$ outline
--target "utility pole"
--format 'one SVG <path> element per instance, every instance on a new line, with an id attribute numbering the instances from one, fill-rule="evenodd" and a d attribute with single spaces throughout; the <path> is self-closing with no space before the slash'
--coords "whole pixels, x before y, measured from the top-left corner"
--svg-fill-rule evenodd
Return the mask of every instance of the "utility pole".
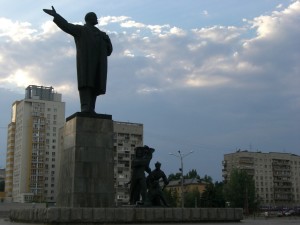
<path id="1" fill-rule="evenodd" d="M 184 181 L 183 164 L 183 158 L 191 154 L 192 152 L 193 154 L 193 151 L 189 151 L 191 152 L 184 154 L 180 152 L 182 151 L 178 150 L 178 154 L 170 153 L 168 154 L 171 155 L 172 155 L 180 159 L 180 163 L 181 165 L 180 169 L 181 173 L 181 208 L 184 208 L 184 187 L 183 189 Z"/>

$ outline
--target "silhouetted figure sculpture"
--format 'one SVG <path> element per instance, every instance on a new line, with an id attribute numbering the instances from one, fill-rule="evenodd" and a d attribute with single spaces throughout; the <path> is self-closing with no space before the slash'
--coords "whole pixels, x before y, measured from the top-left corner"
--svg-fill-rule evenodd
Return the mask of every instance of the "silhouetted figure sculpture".
<path id="1" fill-rule="evenodd" d="M 69 23 L 55 11 L 54 7 L 52 5 L 52 9 L 44 9 L 44 12 L 54 17 L 54 23 L 65 32 L 73 36 L 75 40 L 77 52 L 76 62 L 77 60 L 77 75 L 78 87 L 81 105 L 81 112 L 95 113 L 96 96 L 102 95 L 106 93 L 107 71 L 107 56 L 111 55 L 113 48 L 109 36 L 104 32 L 95 27 L 98 22 L 96 14 L 92 12 L 87 13 L 85 17 L 86 25 L 76 25 Z"/>
<path id="2" fill-rule="evenodd" d="M 151 170 L 149 167 L 149 164 L 152 158 L 152 154 L 155 150 L 152 148 L 147 147 L 149 146 L 146 146 L 142 147 L 136 147 L 135 150 L 135 157 L 132 161 L 132 171 L 130 183 L 130 205 L 134 205 L 138 203 L 142 205 L 146 201 L 147 186 L 146 182 L 145 171 L 150 174 Z M 141 200 L 140 198 L 141 195 Z"/>
<path id="3" fill-rule="evenodd" d="M 148 189 L 147 202 L 149 202 L 150 205 L 155 206 L 160 206 L 162 205 L 168 207 L 168 205 L 164 197 L 163 193 L 163 189 L 161 188 L 159 183 L 161 178 L 163 181 L 165 186 L 169 184 L 169 182 L 165 174 L 160 168 L 161 168 L 161 164 L 160 162 L 156 162 L 155 165 L 155 169 L 148 175 L 147 180 L 146 179 Z"/>

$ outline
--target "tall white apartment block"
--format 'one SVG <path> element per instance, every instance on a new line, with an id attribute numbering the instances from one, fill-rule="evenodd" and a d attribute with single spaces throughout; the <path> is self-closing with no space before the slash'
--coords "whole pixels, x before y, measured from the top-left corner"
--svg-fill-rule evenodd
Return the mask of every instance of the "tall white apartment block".
<path id="1" fill-rule="evenodd" d="M 54 92 L 53 87 L 48 87 L 31 85 L 26 88 L 24 100 L 14 102 L 12 106 L 12 112 L 11 121 L 8 127 L 7 152 L 6 165 L 7 170 L 6 179 L 6 196 L 12 199 L 13 202 L 25 202 L 38 201 L 55 202 L 55 182 L 57 162 L 56 158 L 59 141 L 58 131 L 65 124 L 65 104 L 61 98 L 61 94 Z"/>
<path id="2" fill-rule="evenodd" d="M 294 154 L 273 152 L 267 153 L 258 152 L 240 151 L 224 155 L 223 167 L 223 177 L 225 181 L 230 180 L 230 173 L 235 168 L 245 170 L 250 175 L 254 177 L 256 192 L 264 206 L 294 206 L 300 204 L 300 156 Z"/>
<path id="3" fill-rule="evenodd" d="M 130 181 L 131 175 L 131 163 L 135 153 L 134 151 L 135 147 L 143 146 L 143 124 L 136 123 L 120 122 L 114 121 L 114 174 L 116 195 L 115 196 L 115 202 L 117 206 L 129 203 L 129 189 L 130 185 L 125 185 Z"/>
<path id="4" fill-rule="evenodd" d="M 15 143 L 15 137 L 16 129 L 15 131 L 16 121 L 16 108 L 19 102 L 20 101 L 15 101 L 12 106 L 11 121 L 8 126 L 7 145 L 6 164 L 5 184 L 5 193 L 7 199 L 8 197 L 11 201 L 12 194 L 13 182 L 14 157 Z"/>

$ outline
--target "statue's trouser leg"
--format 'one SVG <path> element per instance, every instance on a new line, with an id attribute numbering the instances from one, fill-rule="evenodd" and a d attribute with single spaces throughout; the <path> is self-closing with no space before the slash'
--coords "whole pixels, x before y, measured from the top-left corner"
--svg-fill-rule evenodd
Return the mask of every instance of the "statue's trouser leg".
<path id="1" fill-rule="evenodd" d="M 140 179 L 140 189 L 141 189 L 140 191 L 142 199 L 142 202 L 145 202 L 146 198 L 146 190 L 147 192 L 146 179 L 144 178 L 142 179 Z"/>
<path id="2" fill-rule="evenodd" d="M 81 106 L 81 112 L 94 112 L 95 110 L 96 97 L 97 97 L 94 93 L 93 89 L 88 87 L 84 88 L 79 89 L 79 93 Z"/>

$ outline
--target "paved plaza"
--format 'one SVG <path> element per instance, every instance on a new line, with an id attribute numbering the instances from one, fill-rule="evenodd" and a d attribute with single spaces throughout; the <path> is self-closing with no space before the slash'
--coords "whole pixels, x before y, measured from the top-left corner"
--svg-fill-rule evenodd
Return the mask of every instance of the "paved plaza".
<path id="1" fill-rule="evenodd" d="M 218 224 L 231 225 L 277 225 L 299 225 L 300 223 L 300 217 L 286 217 L 284 218 L 272 218 L 266 219 L 262 218 L 256 219 L 247 219 L 243 220 L 240 222 L 235 222 L 229 223 L 231 222 L 221 223 L 186 223 L 184 224 L 191 225 L 197 225 L 195 224 L 202 225 L 214 225 Z M 20 223 L 12 222 L 7 219 L 0 218 L 0 224 L 3 225 L 30 225 L 27 223 Z M 163 225 L 161 224 L 155 224 L 147 223 L 147 225 Z M 177 225 L 181 223 L 176 223 L 173 225 Z M 44 225 L 42 224 L 33 224 L 36 225 Z M 168 223 L 166 224 L 170 225 L 174 224 Z"/>

